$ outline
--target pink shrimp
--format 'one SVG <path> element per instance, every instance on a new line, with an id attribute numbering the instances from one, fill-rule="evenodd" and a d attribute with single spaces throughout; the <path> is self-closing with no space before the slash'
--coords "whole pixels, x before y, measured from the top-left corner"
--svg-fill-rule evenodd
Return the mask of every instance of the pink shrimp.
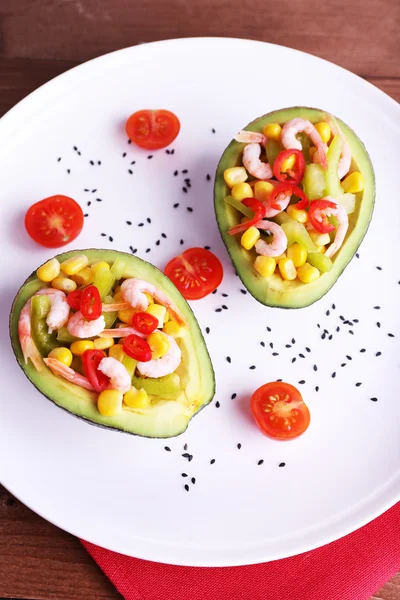
<path id="1" fill-rule="evenodd" d="M 101 337 L 106 337 L 104 338 L 110 337 L 121 338 L 126 337 L 129 335 L 134 334 L 143 338 L 147 336 L 141 333 L 133 327 L 125 326 L 121 326 L 123 327 L 112 329 L 105 329 L 98 335 Z"/>
<path id="2" fill-rule="evenodd" d="M 103 314 L 98 318 L 94 320 L 86 320 L 79 310 L 72 315 L 67 324 L 67 328 L 69 333 L 74 336 L 79 338 L 83 338 L 94 337 L 100 334 L 104 330 L 105 326 L 105 320 Z"/>
<path id="3" fill-rule="evenodd" d="M 319 151 L 320 161 L 324 169 L 328 168 L 325 146 L 318 132 L 310 121 L 300 118 L 294 118 L 285 124 L 282 129 L 282 144 L 287 149 L 293 149 L 302 150 L 301 142 L 296 137 L 296 135 L 301 132 L 305 132 L 310 138 Z"/>
<path id="4" fill-rule="evenodd" d="M 281 226 L 271 221 L 266 220 L 262 220 L 255 224 L 256 228 L 268 231 L 273 235 L 273 242 L 268 243 L 260 239 L 256 242 L 255 247 L 256 252 L 261 255 L 274 257 L 279 256 L 286 250 L 288 243 L 286 235 Z"/>
<path id="5" fill-rule="evenodd" d="M 261 133 L 257 132 L 247 131 L 243 130 L 234 136 L 234 140 L 241 143 L 247 143 L 245 144 L 256 143 L 261 144 L 265 146 L 267 139 L 265 135 Z"/>
<path id="6" fill-rule="evenodd" d="M 81 375 L 69 367 L 68 367 L 59 361 L 53 358 L 45 358 L 44 361 L 45 363 L 54 375 L 58 375 L 62 377 L 68 381 L 77 385 L 90 391 L 96 391 L 87 378 Z"/>
<path id="7" fill-rule="evenodd" d="M 348 216 L 344 207 L 337 203 L 334 198 L 327 196 L 321 199 L 332 203 L 336 206 L 323 209 L 324 210 L 315 211 L 315 218 L 321 222 L 325 216 L 335 216 L 338 220 L 339 223 L 336 232 L 334 242 L 330 244 L 325 253 L 326 256 L 330 258 L 337 252 L 342 245 L 348 228 Z"/>
<path id="8" fill-rule="evenodd" d="M 105 357 L 99 362 L 98 369 L 108 377 L 110 378 L 108 389 L 118 390 L 124 393 L 131 389 L 131 378 L 124 364 L 112 357 Z"/>
<path id="9" fill-rule="evenodd" d="M 273 178 L 273 172 L 271 167 L 268 162 L 262 162 L 260 159 L 261 151 L 262 149 L 260 143 L 251 143 L 246 145 L 243 151 L 242 161 L 243 165 L 250 174 L 260 180 L 267 180 Z"/>
<path id="10" fill-rule="evenodd" d="M 145 294 L 145 292 L 154 298 L 157 302 L 166 307 L 175 320 L 181 325 L 185 327 L 189 327 L 184 317 L 178 309 L 168 298 L 162 291 L 158 289 L 152 284 L 143 280 L 135 278 L 130 278 L 123 281 L 121 285 L 121 292 L 124 299 L 127 303 L 134 308 L 145 311 L 148 308 L 149 302 Z"/>

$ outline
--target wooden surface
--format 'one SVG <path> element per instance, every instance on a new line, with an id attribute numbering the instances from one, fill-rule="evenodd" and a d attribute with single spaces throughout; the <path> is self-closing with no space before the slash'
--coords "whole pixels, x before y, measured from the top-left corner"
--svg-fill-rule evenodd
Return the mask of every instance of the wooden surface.
<path id="1" fill-rule="evenodd" d="M 83 61 L 110 51 L 143 42 L 174 37 L 201 36 L 207 35 L 252 38 L 293 47 L 332 61 L 360 75 L 396 99 L 400 101 L 400 2 L 396 0 L 351 0 L 345 3 L 338 0 L 282 0 L 275 2 L 267 0 L 88 0 L 0 0 L 0 115 L 33 90 L 57 75 Z M 15 598 L 28 600 L 115 600 L 121 598 L 76 539 L 53 526 L 27 509 L 0 486 L 0 598 Z M 400 573 L 373 596 L 373 600 L 400 600 Z"/>

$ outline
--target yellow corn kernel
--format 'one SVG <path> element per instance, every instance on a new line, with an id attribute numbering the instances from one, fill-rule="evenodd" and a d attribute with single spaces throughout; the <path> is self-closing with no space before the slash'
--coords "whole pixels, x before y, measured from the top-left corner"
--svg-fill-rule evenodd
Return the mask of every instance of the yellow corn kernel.
<path id="1" fill-rule="evenodd" d="M 154 302 L 154 300 L 152 296 L 146 292 L 144 292 L 144 296 L 145 295 L 147 299 L 149 304 L 153 304 Z"/>
<path id="2" fill-rule="evenodd" d="M 162 330 L 165 334 L 169 335 L 175 338 L 180 337 L 182 330 L 182 329 L 176 321 L 170 320 L 169 322 L 165 323 L 165 324 Z"/>
<path id="3" fill-rule="evenodd" d="M 158 328 L 162 328 L 164 323 L 164 319 L 166 314 L 166 307 L 154 303 L 149 305 L 146 311 L 146 313 L 153 315 L 154 317 L 158 319 Z"/>
<path id="4" fill-rule="evenodd" d="M 329 124 L 323 121 L 322 121 L 315 124 L 315 128 L 318 132 L 322 140 L 322 142 L 327 143 L 329 142 L 331 135 L 331 130 Z"/>
<path id="5" fill-rule="evenodd" d="M 316 251 L 323 254 L 326 252 L 326 246 L 324 245 L 317 245 L 316 247 Z"/>
<path id="6" fill-rule="evenodd" d="M 132 386 L 130 390 L 126 392 L 123 398 L 124 402 L 127 406 L 131 408 L 135 408 L 139 409 L 149 407 L 150 403 L 147 393 L 143 388 L 139 390 Z"/>
<path id="7" fill-rule="evenodd" d="M 297 155 L 293 154 L 287 157 L 282 163 L 280 170 L 281 172 L 285 172 L 291 169 L 292 169 L 296 162 L 296 156 Z"/>
<path id="8" fill-rule="evenodd" d="M 71 344 L 70 349 L 72 353 L 73 354 L 77 356 L 82 356 L 85 351 L 94 349 L 94 342 L 90 340 L 77 340 L 79 341 L 75 341 Z"/>
<path id="9" fill-rule="evenodd" d="M 254 195 L 256 199 L 262 202 L 263 202 L 267 201 L 274 187 L 271 183 L 264 181 L 260 181 L 255 184 L 254 189 Z"/>
<path id="10" fill-rule="evenodd" d="M 225 183 L 229 186 L 227 187 L 233 188 L 236 184 L 245 182 L 248 177 L 245 167 L 233 167 L 225 170 L 224 173 L 224 177 Z"/>
<path id="11" fill-rule="evenodd" d="M 256 227 L 252 226 L 251 226 L 244 232 L 241 238 L 241 245 L 247 250 L 249 250 L 253 248 L 260 237 L 260 232 Z"/>
<path id="12" fill-rule="evenodd" d="M 360 172 L 356 171 L 349 175 L 343 180 L 341 184 L 345 192 L 350 193 L 358 193 L 364 191 L 364 180 L 363 176 Z"/>
<path id="13" fill-rule="evenodd" d="M 156 359 L 160 358 L 166 354 L 170 347 L 170 344 L 168 338 L 160 332 L 156 331 L 147 336 L 147 341 L 151 349 L 152 353 L 152 358 Z"/>
<path id="14" fill-rule="evenodd" d="M 90 267 L 85 267 L 85 268 L 81 270 L 77 273 L 76 274 L 71 276 L 71 279 L 77 283 L 79 285 L 89 285 L 93 282 L 94 278 L 94 274 Z"/>
<path id="15" fill-rule="evenodd" d="M 102 416 L 109 417 L 114 416 L 120 412 L 122 408 L 123 394 L 121 391 L 115 390 L 103 390 L 99 395 L 97 401 L 97 405 L 98 409 Z"/>
<path id="16" fill-rule="evenodd" d="M 309 230 L 309 234 L 314 244 L 317 246 L 325 245 L 330 243 L 330 238 L 329 233 L 321 233 L 315 230 Z"/>
<path id="17" fill-rule="evenodd" d="M 109 352 L 108 353 L 109 357 L 110 357 L 114 358 L 120 362 L 122 362 L 124 358 L 126 355 L 123 349 L 123 345 L 121 344 L 115 344 L 109 348 Z"/>
<path id="18" fill-rule="evenodd" d="M 89 261 L 88 257 L 85 255 L 78 255 L 70 258 L 62 262 L 60 266 L 62 271 L 68 276 L 74 275 L 84 268 L 88 265 Z"/>
<path id="19" fill-rule="evenodd" d="M 133 307 L 129 307 L 129 308 L 122 310 L 118 311 L 117 315 L 119 320 L 123 322 L 125 324 L 132 325 L 132 321 L 134 314 L 139 311 Z"/>
<path id="20" fill-rule="evenodd" d="M 121 291 L 118 291 L 118 292 L 114 294 L 114 302 L 124 302 L 124 299 Z"/>
<path id="21" fill-rule="evenodd" d="M 49 358 L 53 358 L 59 361 L 65 365 L 65 366 L 70 367 L 71 363 L 72 363 L 73 357 L 72 353 L 69 348 L 65 347 L 59 347 L 55 348 L 50 352 L 48 356 Z"/>
<path id="22" fill-rule="evenodd" d="M 239 183 L 233 186 L 231 193 L 232 197 L 240 201 L 244 200 L 246 198 L 252 198 L 253 196 L 253 190 L 251 186 L 247 183 L 243 182 L 244 183 Z"/>
<path id="23" fill-rule="evenodd" d="M 55 289 L 61 290 L 65 293 L 69 293 L 73 291 L 77 288 L 77 285 L 73 280 L 66 277 L 58 277 L 54 279 L 53 279 L 51 283 L 52 287 Z"/>
<path id="24" fill-rule="evenodd" d="M 313 146 L 312 145 L 309 149 L 309 157 L 312 162 L 313 158 L 313 157 L 315 153 L 317 150 L 317 148 Z"/>
<path id="25" fill-rule="evenodd" d="M 319 278 L 320 274 L 319 270 L 315 267 L 306 262 L 305 264 L 298 268 L 297 275 L 300 280 L 304 283 L 310 283 L 314 281 Z"/>
<path id="26" fill-rule="evenodd" d="M 306 223 L 308 220 L 308 215 L 307 211 L 301 209 L 297 209 L 295 205 L 289 205 L 287 208 L 287 214 L 293 219 L 301 223 Z"/>
<path id="27" fill-rule="evenodd" d="M 90 266 L 94 276 L 97 272 L 98 272 L 102 270 L 110 270 L 110 265 L 105 261 L 99 261 L 94 263 Z"/>
<path id="28" fill-rule="evenodd" d="M 281 258 L 279 261 L 278 266 L 279 264 L 279 270 L 283 278 L 283 279 L 288 280 L 290 281 L 295 279 L 297 275 L 296 269 L 294 265 L 292 260 L 289 258 Z"/>
<path id="29" fill-rule="evenodd" d="M 59 276 L 60 270 L 60 265 L 59 261 L 55 258 L 53 258 L 38 268 L 37 273 L 36 271 L 37 276 L 41 281 L 45 282 L 49 282 Z"/>
<path id="30" fill-rule="evenodd" d="M 109 337 L 109 338 L 103 337 L 105 338 L 98 338 L 94 339 L 93 343 L 94 345 L 94 349 L 96 349 L 103 350 L 111 348 L 114 344 L 114 338 Z"/>
<path id="31" fill-rule="evenodd" d="M 296 268 L 302 266 L 306 262 L 307 258 L 307 250 L 301 244 L 297 243 L 293 243 L 288 247 L 287 252 L 287 257 L 291 259 L 293 263 Z"/>
<path id="32" fill-rule="evenodd" d="M 266 137 L 270 139 L 279 140 L 281 136 L 281 131 L 282 129 L 280 125 L 276 123 L 270 123 L 264 127 L 263 132 Z"/>
<path id="33" fill-rule="evenodd" d="M 273 257 L 265 256 L 260 256 L 255 259 L 254 263 L 254 267 L 257 272 L 263 277 L 270 277 L 274 272 L 276 267 L 276 263 Z"/>

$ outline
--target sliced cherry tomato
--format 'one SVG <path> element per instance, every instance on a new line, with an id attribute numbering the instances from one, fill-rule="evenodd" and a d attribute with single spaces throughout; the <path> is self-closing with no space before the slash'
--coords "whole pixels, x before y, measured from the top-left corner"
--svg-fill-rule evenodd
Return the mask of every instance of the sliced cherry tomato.
<path id="1" fill-rule="evenodd" d="M 180 123 L 176 115 L 169 111 L 165 110 L 140 110 L 129 117 L 126 123 L 126 131 L 130 140 L 141 147 L 150 150 L 164 148 L 173 142 L 179 133 L 180 129 Z"/>
<path id="2" fill-rule="evenodd" d="M 88 320 L 96 320 L 101 316 L 102 312 L 102 303 L 99 291 L 95 285 L 89 285 L 84 289 L 82 293 L 80 306 L 80 310 L 84 318 Z"/>
<path id="3" fill-rule="evenodd" d="M 81 306 L 81 300 L 83 292 L 83 290 L 82 289 L 78 289 L 69 293 L 67 296 L 67 302 L 70 307 L 74 310 L 76 311 L 80 310 Z"/>
<path id="4" fill-rule="evenodd" d="M 289 182 L 295 184 L 299 184 L 303 178 L 305 170 L 305 161 L 303 153 L 299 150 L 295 149 L 288 149 L 280 152 L 274 162 L 273 167 L 273 171 L 274 175 L 278 181 L 285 182 Z M 284 161 L 294 155 L 295 157 L 295 163 L 291 169 L 284 171 L 282 169 Z"/>
<path id="5" fill-rule="evenodd" d="M 135 334 L 131 334 L 124 338 L 123 345 L 123 349 L 126 354 L 132 358 L 138 361 L 143 362 L 147 362 L 151 360 L 152 356 L 151 349 L 147 341 Z"/>
<path id="6" fill-rule="evenodd" d="M 54 248 L 63 246 L 71 242 L 78 236 L 82 229 L 84 220 L 82 209 L 72 198 L 61 195 L 55 195 L 35 203 L 28 210 L 25 216 L 25 226 L 28 233 L 35 242 L 45 247 Z"/>
<path id="7" fill-rule="evenodd" d="M 242 202 L 243 205 L 249 208 L 254 211 L 254 216 L 249 220 L 244 223 L 235 226 L 229 229 L 228 232 L 231 235 L 236 235 L 236 234 L 246 230 L 253 225 L 255 225 L 259 220 L 263 219 L 266 213 L 266 208 L 262 202 L 254 198 L 245 198 Z M 275 190 L 270 194 L 272 195 Z"/>
<path id="8" fill-rule="evenodd" d="M 98 367 L 101 361 L 105 356 L 105 352 L 95 349 L 87 350 L 82 354 L 82 364 L 85 375 L 97 392 L 101 392 L 108 388 L 110 379 L 98 369 Z"/>
<path id="9" fill-rule="evenodd" d="M 151 333 L 157 329 L 158 325 L 158 320 L 155 316 L 148 313 L 142 312 L 138 312 L 133 315 L 132 324 L 135 329 L 141 333 L 147 335 Z"/>
<path id="10" fill-rule="evenodd" d="M 278 202 L 280 196 L 295 195 L 302 199 L 296 204 L 296 208 L 301 209 L 307 208 L 309 201 L 303 191 L 297 186 L 293 184 L 288 182 L 289 183 L 281 183 L 274 188 L 269 196 L 268 201 L 270 207 L 276 210 L 282 210 L 282 209 Z"/>
<path id="11" fill-rule="evenodd" d="M 332 202 L 327 200 L 322 199 L 310 202 L 309 213 L 309 218 L 310 222 L 314 228 L 319 232 L 324 233 L 329 233 L 335 230 L 335 226 L 329 222 L 327 216 L 323 211 L 330 208 L 336 208 L 336 204 Z"/>
<path id="12" fill-rule="evenodd" d="M 251 399 L 251 409 L 256 422 L 259 427 L 264 434 L 275 439 L 287 440 L 295 438 L 305 432 L 310 423 L 310 413 L 308 407 L 304 402 L 300 393 L 295 387 L 287 383 L 281 382 L 271 382 L 262 386 L 255 391 Z"/>
<path id="13" fill-rule="evenodd" d="M 220 284 L 223 278 L 223 268 L 221 263 L 215 255 L 206 249 L 200 248 L 191 248 L 169 261 L 164 270 L 164 272 L 175 285 L 184 297 L 189 300 L 201 299 L 216 289 Z"/>

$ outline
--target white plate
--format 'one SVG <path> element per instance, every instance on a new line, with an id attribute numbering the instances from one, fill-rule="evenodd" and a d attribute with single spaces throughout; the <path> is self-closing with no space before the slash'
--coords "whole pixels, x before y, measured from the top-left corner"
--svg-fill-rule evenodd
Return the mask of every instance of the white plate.
<path id="1" fill-rule="evenodd" d="M 132 556 L 181 565 L 237 565 L 277 559 L 314 548 L 356 529 L 394 504 L 400 496 L 399 376 L 399 251 L 400 211 L 397 196 L 399 163 L 399 111 L 396 103 L 365 81 L 334 65 L 291 49 L 250 41 L 226 39 L 186 39 L 144 45 L 116 52 L 78 67 L 47 84 L 19 104 L 0 121 L 0 165 L 2 266 L 1 309 L 0 477 L 3 484 L 33 510 L 64 529 L 101 546 Z M 192 305 L 203 329 L 216 371 L 217 393 L 212 404 L 194 418 L 185 435 L 167 441 L 143 439 L 90 426 L 57 408 L 33 388 L 16 363 L 8 341 L 7 320 L 12 299 L 26 276 L 53 252 L 36 246 L 25 234 L 22 218 L 29 204 L 57 192 L 74 197 L 88 214 L 81 237 L 70 247 L 138 248 L 138 255 L 161 267 L 184 247 L 209 245 L 222 260 L 226 274 L 218 293 Z M 236 131 L 256 117 L 274 109 L 293 105 L 317 106 L 332 112 L 349 124 L 366 144 L 376 171 L 377 197 L 374 218 L 358 258 L 354 258 L 333 289 L 318 303 L 300 311 L 282 311 L 261 306 L 249 294 L 244 295 L 218 233 L 213 210 L 213 185 L 205 176 L 214 174 L 219 156 Z M 279 377 L 299 387 L 311 409 L 312 421 L 308 432 L 297 440 L 283 444 L 267 439 L 258 431 L 249 414 L 248 395 L 262 383 Z M 182 129 L 171 153 L 143 151 L 127 143 L 123 125 L 129 113 L 145 107 L 172 109 L 181 119 Z M 191 462 L 181 456 L 185 442 L 194 458 Z M 191 179 L 191 188 L 184 194 L 185 176 Z M 343 325 L 340 314 L 353 323 Z"/>

